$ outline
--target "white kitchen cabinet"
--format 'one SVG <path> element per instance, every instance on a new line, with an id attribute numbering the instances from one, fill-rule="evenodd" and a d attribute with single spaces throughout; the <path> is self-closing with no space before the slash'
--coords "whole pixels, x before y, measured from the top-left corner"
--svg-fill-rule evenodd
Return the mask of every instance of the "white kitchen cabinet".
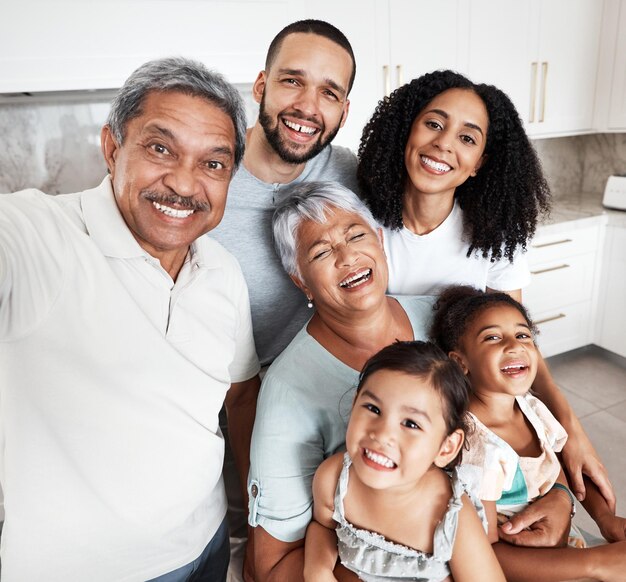
<path id="1" fill-rule="evenodd" d="M 23 0 L 19 2 L 2 0 L 0 4 L 0 20 L 3 24 L 2 47 L 0 54 L 0 93 L 7 93 L 114 88 L 119 87 L 131 72 L 144 61 L 163 56 L 180 55 L 197 59 L 225 74 L 230 81 L 238 83 L 251 83 L 262 68 L 267 47 L 277 31 L 292 20 L 289 0 L 90 0 Z"/>
<path id="2" fill-rule="evenodd" d="M 598 332 L 596 343 L 602 347 L 626 358 L 626 311 L 625 307 L 626 289 L 626 220 L 622 219 L 621 224 L 607 224 L 606 233 L 600 295 L 600 312 Z"/>
<path id="3" fill-rule="evenodd" d="M 493 0 L 470 0 L 469 23 L 470 34 L 468 52 L 467 74 L 474 82 L 483 82 L 495 85 L 506 93 L 514 103 L 527 128 L 530 120 L 531 82 L 533 46 L 537 41 L 531 37 L 532 24 L 538 17 L 530 10 L 533 6 L 530 1 L 508 0 L 500 0 L 498 10 L 494 10 Z"/>
<path id="4" fill-rule="evenodd" d="M 412 79 L 437 69 L 464 70 L 466 46 L 468 33 L 466 5 L 465 0 L 438 0 L 435 7 L 432 2 L 409 0 L 387 0 L 386 5 L 388 13 L 389 31 L 388 52 L 383 52 L 381 61 L 382 89 L 387 94 Z"/>
<path id="5" fill-rule="evenodd" d="M 602 0 L 500 0 L 495 10 L 493 0 L 471 0 L 469 19 L 470 34 L 467 71 L 472 80 L 494 84 L 509 94 L 518 109 L 530 136 L 539 137 L 583 133 L 593 129 L 594 102 L 601 33 Z"/>
<path id="6" fill-rule="evenodd" d="M 603 233 L 603 216 L 591 219 L 583 219 L 540 228 L 529 248 L 528 257 L 531 273 L 531 283 L 523 292 L 523 300 L 539 330 L 538 343 L 544 358 L 592 343 L 594 336 L 594 309 L 597 299 L 599 268 L 599 254 Z"/>
<path id="7" fill-rule="evenodd" d="M 615 45 L 612 73 L 609 106 L 608 130 L 626 130 L 626 0 L 621 0 L 618 7 L 616 44 Z"/>

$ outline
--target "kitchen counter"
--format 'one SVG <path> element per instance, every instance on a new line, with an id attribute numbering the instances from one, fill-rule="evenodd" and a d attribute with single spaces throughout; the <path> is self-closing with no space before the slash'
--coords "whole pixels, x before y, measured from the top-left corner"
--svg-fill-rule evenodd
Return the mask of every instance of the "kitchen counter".
<path id="1" fill-rule="evenodd" d="M 552 211 L 549 216 L 540 226 L 539 234 L 543 235 L 550 234 L 556 234 L 564 227 L 560 225 L 573 221 L 578 221 L 575 225 L 567 224 L 567 228 L 578 227 L 583 228 L 587 225 L 600 223 L 626 227 L 626 211 L 612 210 L 605 208 L 601 203 L 602 195 L 590 193 L 573 193 L 566 196 L 561 196 L 554 199 Z"/>

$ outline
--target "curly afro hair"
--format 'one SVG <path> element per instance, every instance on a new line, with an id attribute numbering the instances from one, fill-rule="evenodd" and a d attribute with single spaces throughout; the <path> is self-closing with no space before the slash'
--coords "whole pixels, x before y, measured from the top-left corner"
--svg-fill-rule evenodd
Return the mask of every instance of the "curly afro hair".
<path id="1" fill-rule="evenodd" d="M 516 109 L 507 95 L 494 86 L 474 83 L 462 75 L 447 69 L 426 74 L 404 85 L 380 101 L 372 117 L 364 128 L 358 154 L 359 160 L 357 175 L 362 196 L 377 220 L 387 227 L 397 229 L 402 228 L 402 210 L 405 185 L 408 176 L 404 161 L 405 149 L 414 119 L 436 96 L 447 90 L 457 88 L 471 90 L 483 100 L 489 116 L 489 124 L 485 149 L 485 160 L 477 175 L 456 188 L 455 197 L 463 211 L 464 227 L 469 244 L 468 257 L 474 252 L 495 261 L 505 257 L 512 261 L 517 247 L 526 248 L 526 243 L 534 234 L 540 214 L 548 214 L 550 207 L 550 192 L 535 151 L 526 134 Z"/>
<path id="2" fill-rule="evenodd" d="M 506 293 L 498 292 L 485 292 L 470 286 L 459 285 L 448 287 L 442 291 L 435 305 L 435 314 L 429 334 L 430 339 L 446 353 L 459 349 L 461 340 L 468 327 L 480 313 L 493 306 L 504 305 L 512 307 L 518 310 L 526 322 L 534 337 L 539 333 L 525 307 Z"/>

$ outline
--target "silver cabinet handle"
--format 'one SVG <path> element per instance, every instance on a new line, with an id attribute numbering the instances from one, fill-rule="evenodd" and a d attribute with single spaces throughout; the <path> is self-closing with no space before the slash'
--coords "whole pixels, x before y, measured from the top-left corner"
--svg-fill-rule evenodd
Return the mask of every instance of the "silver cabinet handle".
<path id="1" fill-rule="evenodd" d="M 556 245 L 572 242 L 572 239 L 567 238 L 569 239 L 564 239 L 556 241 L 546 243 L 538 244 L 532 244 L 531 247 L 534 248 L 542 248 L 551 246 Z"/>
<path id="2" fill-rule="evenodd" d="M 384 90 L 384 94 L 385 96 L 389 96 L 391 91 L 390 82 L 390 75 L 389 66 L 387 65 L 383 65 L 383 74 Z"/>
<path id="3" fill-rule="evenodd" d="M 535 113 L 536 91 L 537 72 L 538 66 L 538 62 L 531 62 L 531 77 L 530 100 L 530 105 L 529 122 L 531 123 L 535 121 Z"/>
<path id="4" fill-rule="evenodd" d="M 570 267 L 571 266 L 567 264 L 563 264 L 557 266 L 539 270 L 533 271 L 531 271 L 531 275 L 536 275 L 554 271 Z"/>
<path id="5" fill-rule="evenodd" d="M 558 315 L 542 319 L 543 320 L 538 320 L 534 321 L 535 325 L 540 325 L 548 322 L 553 321 L 564 318 L 567 316 L 563 313 L 559 313 Z"/>
<path id="6" fill-rule="evenodd" d="M 403 77 L 402 65 L 397 65 L 396 68 L 396 89 L 404 84 Z"/>
<path id="7" fill-rule="evenodd" d="M 540 115 L 539 122 L 544 122 L 545 116 L 546 88 L 547 82 L 548 66 L 548 62 L 543 62 L 542 65 L 541 99 L 541 111 Z"/>

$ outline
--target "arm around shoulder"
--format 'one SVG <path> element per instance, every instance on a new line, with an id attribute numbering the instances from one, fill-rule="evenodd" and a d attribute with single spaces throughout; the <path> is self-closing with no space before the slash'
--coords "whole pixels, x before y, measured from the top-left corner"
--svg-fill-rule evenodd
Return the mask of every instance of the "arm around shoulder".
<path id="1" fill-rule="evenodd" d="M 609 479 L 606 469 L 568 402 L 552 378 L 545 361 L 540 355 L 537 376 L 532 387 L 534 391 L 565 429 L 568 435 L 568 440 L 562 452 L 562 459 L 572 490 L 581 502 L 585 496 L 584 475 L 588 476 L 596 485 L 612 511 L 615 511 L 616 501 L 612 485 Z"/>

